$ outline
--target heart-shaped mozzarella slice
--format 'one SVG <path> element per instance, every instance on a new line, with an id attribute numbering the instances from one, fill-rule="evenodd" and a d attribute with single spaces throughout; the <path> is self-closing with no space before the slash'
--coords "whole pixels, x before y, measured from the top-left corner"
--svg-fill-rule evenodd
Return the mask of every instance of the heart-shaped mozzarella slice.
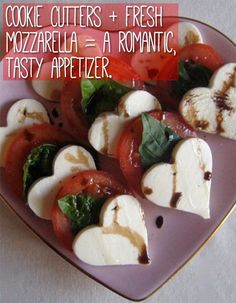
<path id="1" fill-rule="evenodd" d="M 236 139 L 236 63 L 230 63 L 225 65 L 215 72 L 212 77 L 209 84 L 209 88 L 195 88 L 186 93 L 181 101 L 179 109 L 186 122 L 196 129 L 211 133 L 216 133 L 231 139 Z"/>
<path id="2" fill-rule="evenodd" d="M 80 146 L 72 145 L 64 148 L 59 151 L 54 160 L 53 169 L 54 172 L 52 176 L 42 178 L 35 182 L 30 189 L 28 195 L 27 200 L 29 206 L 36 215 L 42 218 L 51 220 L 51 208 L 58 190 L 62 183 L 67 177 L 84 170 L 92 169 L 96 169 L 94 161 L 90 153 L 86 150 Z"/>
<path id="3" fill-rule="evenodd" d="M 94 148 L 96 150 L 102 154 L 112 157 L 115 157 L 117 146 L 117 142 L 120 135 L 127 122 L 127 119 L 111 112 L 107 112 L 100 115 L 96 118 L 89 130 L 88 137 L 90 143 Z"/>
<path id="4" fill-rule="evenodd" d="M 212 170 L 212 155 L 209 145 L 203 140 L 198 138 L 182 139 L 175 147 L 172 153 L 172 160 L 173 164 L 163 163 L 157 164 L 151 167 L 144 175 L 142 181 L 142 190 L 147 199 L 160 206 L 167 207 L 173 207 L 183 211 L 194 213 L 206 218 L 210 218 L 209 207 Z"/>
<path id="5" fill-rule="evenodd" d="M 10 108 L 7 115 L 7 127 L 0 127 L 0 167 L 4 166 L 4 157 L 7 144 L 11 136 L 15 134 L 15 132 L 24 127 L 29 126 L 35 124 L 45 123 L 49 123 L 49 118 L 46 110 L 43 105 L 39 102 L 33 99 L 23 99 L 14 103 Z"/>
<path id="6" fill-rule="evenodd" d="M 88 138 L 91 145 L 99 152 L 103 154 L 107 155 L 111 157 L 116 157 L 117 144 L 119 139 L 119 137 L 124 128 L 131 119 L 138 116 L 143 112 L 147 112 L 158 109 L 161 109 L 161 106 L 158 100 L 154 96 L 147 92 L 142 90 L 138 90 L 136 91 L 130 92 L 124 95 L 121 99 L 118 106 L 118 114 L 110 112 L 104 113 L 100 115 L 96 118 L 94 122 L 91 126 L 88 134 Z"/>
<path id="7" fill-rule="evenodd" d="M 202 43 L 203 39 L 200 31 L 199 30 L 193 23 L 189 22 L 180 22 L 172 25 L 167 29 L 167 32 L 173 32 L 174 36 L 174 37 L 170 42 L 170 46 L 174 48 L 174 49 L 181 48 L 190 44 L 198 43 Z"/>
<path id="8" fill-rule="evenodd" d="M 193 24 L 189 22 L 180 22 L 178 25 L 178 32 L 179 48 L 181 48 L 187 45 L 197 43 L 202 43 L 203 41 L 203 39 L 201 33 L 197 27 Z"/>
<path id="9" fill-rule="evenodd" d="M 145 264 L 149 263 L 148 250 L 148 242 L 147 233 L 142 210 L 138 201 L 133 196 L 127 195 L 122 195 L 108 199 L 103 206 L 100 215 L 100 225 L 98 226 L 93 225 L 81 231 L 76 237 L 73 244 L 73 250 L 77 257 L 84 262 L 93 265 L 114 265 L 137 264 Z"/>
<path id="10" fill-rule="evenodd" d="M 62 89 L 63 89 L 65 84 L 65 80 L 61 79 L 51 79 L 51 70 L 52 62 L 47 62 L 42 65 L 42 66 L 39 77 L 36 80 L 36 76 L 37 72 L 33 77 L 32 82 L 32 86 L 35 92 L 40 96 L 46 99 L 47 100 L 55 102 L 59 102 L 60 101 L 61 93 Z"/>
<path id="11" fill-rule="evenodd" d="M 120 99 L 118 107 L 118 115 L 121 116 L 128 118 L 130 117 L 133 118 L 139 116 L 141 113 L 159 109 L 160 111 L 161 107 L 161 106 L 157 98 L 148 92 L 143 90 L 135 90 L 137 91 L 132 91 L 128 93 L 127 93 Z"/>

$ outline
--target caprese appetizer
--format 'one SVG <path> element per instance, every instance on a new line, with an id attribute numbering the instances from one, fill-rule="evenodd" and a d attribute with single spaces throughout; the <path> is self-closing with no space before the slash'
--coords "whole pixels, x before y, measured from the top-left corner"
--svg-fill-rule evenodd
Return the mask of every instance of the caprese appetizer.
<path id="1" fill-rule="evenodd" d="M 148 254 L 148 237 L 142 209 L 137 198 L 144 197 L 156 205 L 196 214 L 206 219 L 210 218 L 210 195 L 213 172 L 212 155 L 210 147 L 205 140 L 198 138 L 196 131 L 204 131 L 236 140 L 236 63 L 225 64 L 217 52 L 210 46 L 204 43 L 201 33 L 194 24 L 183 22 L 177 25 L 172 25 L 172 30 L 179 30 L 178 44 L 179 50 L 178 57 L 170 60 L 168 56 L 151 58 L 152 66 L 146 66 L 141 52 L 134 54 L 131 65 L 117 58 L 110 58 L 111 74 L 117 76 L 112 79 L 94 80 L 84 79 L 73 81 L 54 82 L 51 87 L 50 82 L 33 81 L 32 86 L 37 93 L 48 100 L 60 102 L 63 117 L 71 128 L 72 136 L 65 131 L 50 124 L 50 120 L 44 107 L 36 100 L 26 99 L 16 102 L 10 109 L 7 116 L 7 127 L 0 127 L 0 163 L 5 169 L 6 179 L 14 192 L 25 199 L 31 210 L 42 219 L 51 220 L 56 237 L 82 261 L 92 265 L 149 264 L 150 260 Z M 96 169 L 97 165 L 91 153 L 77 142 L 89 144 L 100 154 L 117 159 L 128 186 L 125 186 L 111 174 Z M 173 66 L 178 64 L 178 81 L 158 81 L 158 79 L 169 78 L 175 73 Z M 140 79 L 144 73 L 155 86 L 146 88 Z M 118 82 L 125 75 L 124 79 L 130 79 L 130 83 Z M 43 70 L 47 72 L 47 62 Z"/>

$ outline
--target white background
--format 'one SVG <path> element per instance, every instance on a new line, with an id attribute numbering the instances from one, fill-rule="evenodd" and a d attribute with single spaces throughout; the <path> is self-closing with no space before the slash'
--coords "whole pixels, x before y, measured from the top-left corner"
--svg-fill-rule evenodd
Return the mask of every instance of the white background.
<path id="1" fill-rule="evenodd" d="M 105 303 L 109 302 L 116 303 L 128 302 L 87 277 L 58 256 L 27 229 L 0 201 L 0 303 L 70 303 L 74 302 L 85 303 Z M 191 262 L 154 295 L 145 301 L 151 303 L 157 302 L 166 303 L 200 303 L 232 303 L 236 302 L 236 244 L 235 240 L 236 230 L 236 212 L 234 212 L 219 231 L 191 261 Z M 212 25 L 229 36 L 232 40 L 236 41 L 236 0 L 179 0 L 174 2 L 178 2 L 181 16 L 193 17 Z M 236 165 L 234 159 L 231 165 Z M 161 2 L 172 2 L 163 0 Z"/>

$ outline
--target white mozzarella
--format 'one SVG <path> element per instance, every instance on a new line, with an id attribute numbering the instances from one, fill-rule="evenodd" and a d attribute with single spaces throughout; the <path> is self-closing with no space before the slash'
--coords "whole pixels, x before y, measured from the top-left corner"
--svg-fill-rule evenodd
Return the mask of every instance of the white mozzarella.
<path id="1" fill-rule="evenodd" d="M 32 87 L 37 94 L 42 97 L 46 99 L 54 102 L 58 102 L 60 101 L 62 89 L 63 89 L 65 84 L 65 80 L 61 79 L 51 79 L 51 62 L 47 62 L 43 64 L 43 65 L 38 78 L 36 78 L 36 72 L 33 76 L 32 82 Z"/>
<path id="2" fill-rule="evenodd" d="M 210 81 L 209 86 L 215 92 L 222 93 L 222 91 L 225 92 L 229 93 L 229 91 L 235 91 L 236 83 L 236 63 L 229 63 L 224 65 L 215 72 L 212 76 Z"/>
<path id="3" fill-rule="evenodd" d="M 210 204 L 210 194 L 212 170 L 212 155 L 209 145 L 203 140 L 198 138 L 182 139 L 174 149 L 172 155 L 172 160 L 173 164 L 163 163 L 157 164 L 151 167 L 144 175 L 142 179 L 142 190 L 147 199 L 160 206 L 167 207 L 175 207 L 180 210 L 197 214 L 206 219 L 210 217 L 209 202 Z"/>
<path id="4" fill-rule="evenodd" d="M 9 110 L 7 116 L 7 127 L 0 127 L 0 167 L 4 165 L 4 161 L 5 151 L 8 143 L 11 136 L 15 134 L 15 132 L 24 127 L 29 126 L 35 124 L 45 123 L 49 123 L 49 118 L 46 110 L 43 105 L 39 102 L 33 99 L 23 99 L 14 103 Z"/>
<path id="5" fill-rule="evenodd" d="M 103 113 L 97 117 L 91 126 L 88 134 L 88 138 L 90 143 L 96 150 L 102 154 L 112 157 L 116 157 L 117 144 L 120 136 L 124 128 L 130 120 L 138 116 L 144 112 L 148 112 L 152 110 L 161 109 L 161 106 L 159 102 L 154 96 L 147 92 L 142 90 L 138 90 L 133 92 L 128 93 L 123 96 L 120 101 L 117 110 L 117 114 L 112 112 Z"/>
<path id="6" fill-rule="evenodd" d="M 172 47 L 174 46 L 174 48 L 179 47 L 177 48 L 182 48 L 187 45 L 197 43 L 203 43 L 203 39 L 200 31 L 199 30 L 193 23 L 189 22 L 178 22 L 180 23 L 175 23 L 168 28 L 166 32 L 173 32 L 174 36 L 173 41 L 170 42 Z"/>
<path id="7" fill-rule="evenodd" d="M 193 24 L 189 22 L 180 22 L 178 25 L 179 37 L 178 35 L 179 43 L 179 47 L 181 48 L 187 45 L 197 43 L 203 43 L 203 39 L 201 33 L 197 27 Z"/>
<path id="8" fill-rule="evenodd" d="M 90 143 L 94 148 L 96 150 L 101 153 L 112 157 L 116 157 L 116 151 L 117 147 L 118 139 L 127 122 L 128 119 L 113 113 L 103 113 L 96 118 L 89 130 L 88 137 Z"/>
<path id="9" fill-rule="evenodd" d="M 59 188 L 64 180 L 68 177 L 81 171 L 91 169 L 96 169 L 94 161 L 90 153 L 80 146 L 72 145 L 73 146 L 68 146 L 60 150 L 57 154 L 54 160 L 53 169 L 53 175 L 48 177 L 42 178 L 35 182 L 30 189 L 28 195 L 27 200 L 29 206 L 36 215 L 42 218 L 51 220 L 51 209 L 55 199 L 57 193 Z"/>
<path id="10" fill-rule="evenodd" d="M 91 265 L 114 265 L 137 264 L 145 264 L 149 263 L 148 250 L 148 242 L 147 233 L 142 210 L 138 201 L 133 196 L 127 195 L 121 195 L 107 200 L 103 206 L 100 215 L 100 226 L 93 225 L 81 231 L 76 237 L 73 244 L 73 251 L 80 260 Z"/>
<path id="11" fill-rule="evenodd" d="M 141 113 L 159 109 L 160 111 L 161 107 L 161 106 L 157 98 L 148 92 L 143 90 L 135 90 L 137 91 L 132 91 L 124 95 L 120 100 L 118 107 L 118 114 L 121 116 L 128 118 L 133 118 L 139 116 Z"/>
<path id="12" fill-rule="evenodd" d="M 32 86 L 36 93 L 42 97 L 48 100 L 56 102 L 59 102 L 61 97 L 61 92 L 65 84 L 65 80 L 59 80 L 61 79 L 55 80 L 39 80 L 36 79 L 32 80 Z"/>
<path id="13" fill-rule="evenodd" d="M 236 63 L 230 63 L 225 65 L 215 72 L 212 77 L 209 84 L 209 88 L 195 88 L 186 93 L 181 100 L 179 109 L 181 114 L 188 123 L 196 129 L 211 133 L 216 133 L 231 139 L 236 139 Z"/>

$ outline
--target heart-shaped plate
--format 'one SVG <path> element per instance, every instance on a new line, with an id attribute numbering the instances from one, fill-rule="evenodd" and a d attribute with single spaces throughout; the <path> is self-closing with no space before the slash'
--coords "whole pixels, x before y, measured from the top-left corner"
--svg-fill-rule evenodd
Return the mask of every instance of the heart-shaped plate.
<path id="1" fill-rule="evenodd" d="M 113 266 L 101 267 L 91 266 L 78 260 L 73 253 L 63 248 L 54 235 L 50 222 L 40 219 L 34 215 L 21 199 L 16 197 L 9 189 L 5 181 L 4 170 L 0 169 L 0 197 L 31 230 L 66 260 L 98 282 L 126 298 L 138 301 L 144 299 L 160 287 L 182 267 L 203 245 L 222 223 L 235 206 L 236 196 L 236 167 L 233 162 L 236 155 L 236 141 L 226 139 L 216 135 L 198 134 L 210 145 L 213 156 L 213 175 L 210 206 L 211 210 L 211 217 L 208 221 L 192 214 L 159 207 L 147 201 L 142 201 L 148 233 L 150 258 L 151 258 L 151 265 Z M 35 98 L 43 103 L 51 114 L 55 105 L 44 100 L 35 93 L 27 81 L 8 81 L 0 80 L 0 112 L 1 126 L 5 125 L 7 110 L 13 102 L 22 98 Z M 204 41 L 214 47 L 221 55 L 225 62 L 236 62 L 236 45 L 221 33 L 206 24 L 185 18 L 180 18 L 180 21 L 189 21 L 196 25 L 202 33 Z M 101 168 L 116 174 L 120 172 L 118 166 L 113 160 L 100 159 Z M 162 227 L 158 229 L 156 225 L 157 216 L 162 216 L 164 220 Z M 52 117 L 56 126 L 61 122 L 60 117 L 56 119 Z M 91 29 L 91 35 L 102 34 Z M 2 74 L 2 63 L 1 65 L 1 76 Z"/>

